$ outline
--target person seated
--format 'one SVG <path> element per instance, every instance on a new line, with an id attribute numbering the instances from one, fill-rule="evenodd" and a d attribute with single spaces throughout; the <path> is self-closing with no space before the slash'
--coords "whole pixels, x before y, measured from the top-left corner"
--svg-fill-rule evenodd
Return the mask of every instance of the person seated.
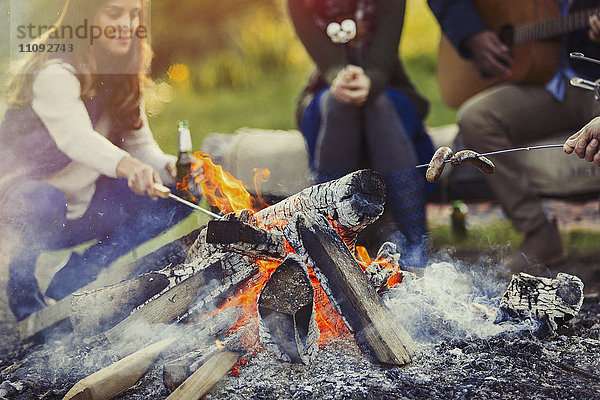
<path id="1" fill-rule="evenodd" d="M 595 80 L 600 74 L 600 67 L 591 63 L 570 59 L 569 52 L 581 52 L 597 59 L 600 54 L 600 32 L 597 15 L 593 15 L 590 19 L 588 27 L 565 35 L 561 43 L 559 67 L 552 79 L 544 84 L 504 82 L 486 89 L 467 100 L 458 110 L 459 133 L 468 147 L 482 153 L 516 147 L 529 141 L 562 132 L 578 129 L 600 111 L 600 107 L 590 92 L 569 85 L 570 78 L 577 76 Z M 537 193 L 533 190 L 519 152 L 491 158 L 496 165 L 496 173 L 486 177 L 486 181 L 516 230 L 526 234 L 518 252 L 505 260 L 504 264 L 516 273 L 532 266 L 549 266 L 562 262 L 565 258 L 565 252 L 556 221 L 548 218 Z M 441 25 L 442 30 L 461 56 L 474 62 L 484 76 L 507 81 L 512 77 L 512 67 L 515 61 L 510 48 L 486 24 L 472 0 L 428 0 L 428 4 Z M 565 15 L 598 5 L 596 1 L 580 0 L 570 1 L 556 0 L 561 13 Z"/>
<path id="2" fill-rule="evenodd" d="M 57 52 L 36 52 L 29 55 L 11 80 L 7 91 L 9 107 L 0 126 L 0 250 L 9 256 L 8 298 L 10 309 L 19 321 L 44 307 L 48 298 L 58 300 L 95 279 L 99 271 L 121 256 L 179 221 L 189 213 L 188 207 L 157 199 L 153 184 L 175 184 L 175 157 L 164 154 L 152 137 L 142 102 L 142 93 L 152 53 L 145 31 L 147 0 L 67 0 L 58 22 L 34 42 L 41 46 L 56 46 Z M 44 251 L 72 247 L 92 240 L 97 241 L 81 254 L 74 252 L 64 267 L 57 272 L 43 294 L 34 275 L 37 257 Z M 80 27 L 89 20 L 104 33 L 91 44 L 87 40 L 61 36 L 61 27 Z"/>
<path id="3" fill-rule="evenodd" d="M 404 20 L 405 1 L 385 0 L 288 0 L 289 12 L 298 36 L 317 67 L 300 97 L 296 114 L 299 127 L 305 138 L 312 172 L 318 182 L 325 182 L 367 166 L 380 173 L 386 183 L 386 208 L 392 213 L 395 224 L 394 233 L 406 263 L 421 267 L 426 261 L 425 172 L 414 168 L 420 162 L 428 162 L 433 152 L 433 146 L 422 125 L 422 121 L 428 110 L 428 102 L 418 94 L 406 75 L 398 55 L 398 48 Z M 356 36 L 351 39 L 327 35 L 337 32 L 349 25 L 354 27 Z M 353 22 L 342 23 L 347 19 Z"/>

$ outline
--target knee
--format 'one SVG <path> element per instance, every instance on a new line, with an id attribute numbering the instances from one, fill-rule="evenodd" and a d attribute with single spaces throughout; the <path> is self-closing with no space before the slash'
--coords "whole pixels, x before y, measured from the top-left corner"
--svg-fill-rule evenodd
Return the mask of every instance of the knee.
<path id="1" fill-rule="evenodd" d="M 66 221 L 67 203 L 65 196 L 59 189 L 49 184 L 38 181 L 30 181 L 23 183 L 12 189 L 5 199 L 2 209 L 2 215 L 11 223 L 20 225 L 23 224 L 31 229 L 37 229 L 52 228 L 52 226 L 62 227 Z"/>
<path id="2" fill-rule="evenodd" d="M 329 91 L 323 95 L 320 106 L 321 119 L 328 120 L 342 117 L 345 118 L 351 118 L 354 116 L 358 116 L 360 112 L 360 108 L 355 106 L 350 105 L 343 103 L 335 98 Z"/>

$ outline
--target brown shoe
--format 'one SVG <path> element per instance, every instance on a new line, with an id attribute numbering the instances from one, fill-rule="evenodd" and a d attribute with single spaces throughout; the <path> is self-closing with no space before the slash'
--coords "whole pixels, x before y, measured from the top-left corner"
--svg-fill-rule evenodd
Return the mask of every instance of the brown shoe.
<path id="1" fill-rule="evenodd" d="M 547 275 L 550 271 L 547 269 L 566 260 L 566 255 L 556 220 L 554 218 L 550 221 L 548 221 L 535 231 L 526 234 L 525 238 L 519 249 L 518 253 L 512 255 L 504 264 L 513 273 L 526 272 L 535 276 L 540 276 Z"/>

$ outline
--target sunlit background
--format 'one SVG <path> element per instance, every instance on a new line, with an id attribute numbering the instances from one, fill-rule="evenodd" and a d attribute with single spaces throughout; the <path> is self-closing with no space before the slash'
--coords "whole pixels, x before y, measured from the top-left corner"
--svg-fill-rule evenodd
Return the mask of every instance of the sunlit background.
<path id="1" fill-rule="evenodd" d="M 147 94 L 146 103 L 151 117 L 150 122 L 157 140 L 166 152 L 176 152 L 176 122 L 181 119 L 189 119 L 195 148 L 199 148 L 204 137 L 212 132 L 231 133 L 242 127 L 273 129 L 296 129 L 294 118 L 295 100 L 306 79 L 311 63 L 303 47 L 296 37 L 288 17 L 285 0 L 207 0 L 197 1 L 153 0 L 151 6 L 151 24 L 152 42 L 155 53 L 152 69 L 155 85 Z M 435 77 L 435 60 L 440 31 L 424 0 L 408 0 L 406 19 L 400 52 L 415 86 L 432 102 L 431 112 L 426 122 L 429 126 L 454 122 L 454 112 L 443 105 L 439 99 Z M 64 0 L 35 0 L 35 16 L 43 15 L 50 19 L 39 23 L 53 23 Z M 11 2 L 14 16 L 15 4 L 30 0 L 4 0 L 0 5 L 5 39 L 9 37 Z M 6 81 L 9 40 L 3 40 L 0 44 L 3 56 L 2 81 Z"/>

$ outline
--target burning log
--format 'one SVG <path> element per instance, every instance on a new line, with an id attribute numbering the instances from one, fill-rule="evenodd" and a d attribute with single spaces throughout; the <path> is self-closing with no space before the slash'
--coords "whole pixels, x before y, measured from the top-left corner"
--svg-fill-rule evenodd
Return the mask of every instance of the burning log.
<path id="1" fill-rule="evenodd" d="M 70 319 L 74 334 L 80 337 L 88 337 L 100 333 L 113 326 L 128 316 L 134 309 L 165 289 L 169 284 L 169 280 L 164 273 L 148 273 L 136 278 L 110 286 L 91 291 L 74 294 L 71 301 L 71 312 Z"/>
<path id="2" fill-rule="evenodd" d="M 537 334 L 541 336 L 555 333 L 558 328 L 578 314 L 584 300 L 583 283 L 578 277 L 564 273 L 558 273 L 555 279 L 534 276 L 524 273 L 520 273 L 517 275 L 513 275 L 510 283 L 500 302 L 501 309 L 511 317 L 520 319 L 532 317 L 543 322 L 542 328 L 538 329 Z"/>
<path id="3" fill-rule="evenodd" d="M 171 337 L 160 341 L 138 351 L 95 373 L 83 379 L 75 384 L 64 397 L 63 400 L 101 400 L 108 399 L 126 390 L 135 384 L 155 361 L 159 354 L 164 351 L 175 342 L 175 338 Z"/>
<path id="4" fill-rule="evenodd" d="M 320 333 L 315 319 L 314 302 L 314 291 L 309 276 L 308 270 L 303 262 L 295 255 L 290 255 L 275 270 L 263 288 L 258 300 L 259 325 L 261 332 L 261 341 L 280 358 L 286 361 L 308 363 L 316 357 L 318 347 L 317 342 Z"/>
<path id="5" fill-rule="evenodd" d="M 220 251 L 232 251 L 253 258 L 279 261 L 285 259 L 287 252 L 284 237 L 280 232 L 272 230 L 269 231 L 258 228 L 244 222 L 235 220 L 221 221 L 214 220 L 207 223 L 206 242 L 213 245 Z"/>
<path id="6" fill-rule="evenodd" d="M 340 235 L 349 246 L 354 246 L 358 233 L 381 216 L 384 210 L 385 194 L 385 185 L 381 177 L 373 170 L 360 170 L 347 175 L 339 179 L 310 187 L 298 193 L 260 211 L 255 214 L 256 219 L 264 226 L 272 226 L 279 227 L 291 220 L 296 213 L 301 212 L 308 214 L 318 213 L 329 218 Z"/>
<path id="7" fill-rule="evenodd" d="M 175 284 L 132 312 L 128 317 L 112 328 L 102 334 L 100 339 L 104 338 L 113 343 L 124 342 L 129 335 L 140 325 L 168 323 L 185 314 L 191 306 L 198 303 L 203 307 L 216 307 L 237 289 L 244 281 L 259 272 L 255 263 L 246 258 L 234 253 L 216 255 L 212 259 L 199 261 L 199 268 L 189 264 L 184 264 L 182 274 L 189 271 L 190 276 Z"/>
<path id="8" fill-rule="evenodd" d="M 414 344 L 408 333 L 391 315 L 389 311 L 382 303 L 376 292 L 368 281 L 366 276 L 342 240 L 324 217 L 317 214 L 314 218 L 299 214 L 296 219 L 285 228 L 284 234 L 298 255 L 306 258 L 330 300 L 342 316 L 347 327 L 354 335 L 359 345 L 381 362 L 387 364 L 403 365 L 410 362 L 414 354 Z"/>

